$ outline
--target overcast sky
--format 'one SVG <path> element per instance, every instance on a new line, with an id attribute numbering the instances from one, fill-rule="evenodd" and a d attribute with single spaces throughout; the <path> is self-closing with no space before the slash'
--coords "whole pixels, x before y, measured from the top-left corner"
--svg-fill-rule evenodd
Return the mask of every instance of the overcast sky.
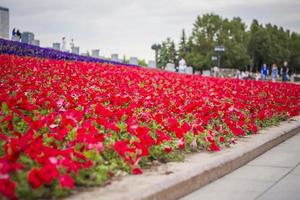
<path id="1" fill-rule="evenodd" d="M 16 27 L 22 31 L 31 31 L 35 33 L 35 37 L 41 41 L 41 46 L 51 46 L 52 42 L 61 42 L 61 37 L 66 36 L 68 42 L 74 37 L 75 44 L 81 47 L 81 52 L 93 49 L 100 49 L 100 55 L 109 56 L 113 53 L 117 53 L 121 56 L 126 55 L 127 57 L 134 56 L 147 59 L 154 59 L 154 53 L 150 48 L 153 43 L 162 41 L 167 37 L 172 37 L 177 42 L 180 36 L 181 31 L 184 27 L 187 33 L 191 32 L 192 26 L 197 16 L 212 12 L 226 18 L 231 18 L 235 16 L 239 16 L 248 24 L 255 18 L 264 23 L 270 22 L 276 24 L 292 31 L 300 32 L 300 0 L 185 0 L 79 0 L 0 0 L 0 6 L 10 8 L 10 28 Z"/>

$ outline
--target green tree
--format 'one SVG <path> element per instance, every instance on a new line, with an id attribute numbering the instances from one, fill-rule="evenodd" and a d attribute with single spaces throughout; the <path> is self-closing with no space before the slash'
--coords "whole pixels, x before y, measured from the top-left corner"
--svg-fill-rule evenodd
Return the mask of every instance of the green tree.
<path id="1" fill-rule="evenodd" d="M 167 63 L 172 63 L 177 64 L 177 53 L 174 41 L 169 38 L 166 39 L 166 40 L 162 42 L 160 52 L 159 50 L 158 59 L 158 67 L 161 67 L 166 66 Z"/>
<path id="2" fill-rule="evenodd" d="M 246 26 L 244 22 L 242 22 L 241 18 L 237 17 L 235 17 L 231 20 L 225 19 L 223 22 L 222 29 L 220 33 L 219 42 L 219 44 L 223 44 L 225 48 L 225 51 L 223 56 L 222 57 L 222 66 L 229 67 L 238 67 L 243 69 L 247 66 L 250 65 L 251 61 L 247 51 L 247 46 L 249 39 L 249 35 L 246 31 Z"/>
<path id="3" fill-rule="evenodd" d="M 122 62 L 128 64 L 129 63 L 129 59 L 127 59 L 126 55 L 123 55 L 123 57 Z"/>
<path id="4" fill-rule="evenodd" d="M 254 59 L 255 65 L 259 70 L 263 63 L 268 63 L 272 62 L 271 55 L 271 50 L 270 48 L 272 44 L 272 42 L 271 38 L 266 29 L 260 29 L 251 36 L 250 45 L 249 43 L 249 48 L 252 53 Z"/>
<path id="5" fill-rule="evenodd" d="M 174 41 L 171 41 L 169 49 L 169 60 L 170 62 L 175 64 L 178 65 L 177 53 Z"/>
<path id="6" fill-rule="evenodd" d="M 138 59 L 138 65 L 141 66 L 147 66 L 147 64 L 145 60 L 146 59 Z"/>
<path id="7" fill-rule="evenodd" d="M 212 61 L 212 56 L 218 55 L 213 49 L 217 46 L 225 46 L 225 51 L 221 57 L 221 67 L 227 67 L 244 68 L 249 65 L 255 70 L 259 70 L 263 63 L 270 65 L 276 63 L 280 66 L 284 61 L 288 61 L 290 68 L 300 71 L 300 37 L 298 33 L 290 33 L 290 31 L 269 23 L 265 25 L 261 24 L 255 19 L 252 22 L 248 32 L 245 24 L 238 16 L 231 19 L 223 19 L 221 16 L 213 14 L 206 14 L 198 17 L 193 25 L 192 33 L 188 38 L 183 28 L 177 54 L 174 42 L 169 38 L 162 42 L 160 51 L 158 65 L 163 67 L 169 62 L 177 64 L 178 59 L 185 58 L 187 64 L 193 66 L 195 70 L 210 68 L 217 64 Z"/>
<path id="8" fill-rule="evenodd" d="M 187 55 L 189 49 L 188 48 L 187 40 L 185 32 L 185 31 L 183 28 L 178 48 L 178 58 L 181 59 L 181 58 L 186 59 L 186 55 Z"/>
<path id="9" fill-rule="evenodd" d="M 270 35 L 268 31 L 256 20 L 254 19 L 250 27 L 250 38 L 247 46 L 248 52 L 251 58 L 253 64 L 254 70 L 255 71 L 259 71 L 263 63 L 266 63 L 271 62 L 271 50 L 270 48 L 272 44 L 272 40 Z"/>
<path id="10" fill-rule="evenodd" d="M 212 67 L 213 65 L 211 58 L 214 53 L 214 47 L 218 44 L 218 40 L 222 25 L 222 19 L 219 15 L 211 14 L 207 14 L 202 16 L 198 16 L 194 25 L 193 29 L 192 34 L 189 41 L 188 47 L 191 51 L 187 53 L 186 59 L 187 57 L 187 64 L 193 66 L 197 70 Z"/>
<path id="11" fill-rule="evenodd" d="M 290 45 L 289 41 L 290 37 L 289 35 L 289 31 L 285 31 L 282 27 L 278 28 L 276 25 L 272 26 L 272 24 L 266 24 L 265 28 L 267 31 L 271 39 L 272 43 L 269 48 L 270 48 L 270 54 L 269 56 L 272 62 L 279 63 L 281 63 L 289 59 L 290 55 Z"/>
<path id="12" fill-rule="evenodd" d="M 212 56 L 216 56 L 216 52 L 214 52 L 214 48 L 221 45 L 225 47 L 225 51 L 221 57 L 221 65 L 227 67 L 225 66 L 233 67 L 246 66 L 250 64 L 250 57 L 247 51 L 247 45 L 249 37 L 246 31 L 246 26 L 240 18 L 236 17 L 231 20 L 223 19 L 218 15 L 211 14 L 207 14 L 197 18 L 193 30 L 188 47 L 191 51 L 187 55 L 187 63 L 193 66 L 197 69 L 209 68 L 216 64 L 211 60 Z"/>
<path id="13" fill-rule="evenodd" d="M 259 70 L 263 63 L 270 65 L 274 63 L 281 64 L 286 60 L 287 62 L 291 56 L 291 47 L 292 43 L 290 41 L 290 33 L 287 29 L 286 31 L 281 27 L 279 28 L 275 25 L 269 23 L 264 26 L 259 24 L 255 19 L 252 23 L 250 30 L 250 39 L 248 45 L 248 51 L 254 64 L 255 68 Z"/>
<path id="14" fill-rule="evenodd" d="M 291 52 L 289 64 L 290 68 L 297 73 L 300 73 L 300 34 L 296 33 L 292 33 L 291 36 L 290 40 L 291 48 L 290 47 Z"/>

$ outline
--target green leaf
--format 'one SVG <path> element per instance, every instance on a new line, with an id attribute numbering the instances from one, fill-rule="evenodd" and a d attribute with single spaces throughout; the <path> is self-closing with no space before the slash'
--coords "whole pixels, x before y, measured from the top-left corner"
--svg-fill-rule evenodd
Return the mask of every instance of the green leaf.
<path id="1" fill-rule="evenodd" d="M 6 102 L 3 102 L 1 107 L 1 111 L 6 115 L 10 114 L 9 113 L 9 108 Z"/>

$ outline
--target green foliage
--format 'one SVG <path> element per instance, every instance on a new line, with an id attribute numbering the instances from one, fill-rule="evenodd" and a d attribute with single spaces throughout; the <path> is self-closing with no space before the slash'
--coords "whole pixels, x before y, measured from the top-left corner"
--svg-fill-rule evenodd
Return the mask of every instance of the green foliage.
<path id="1" fill-rule="evenodd" d="M 21 199 L 27 200 L 36 199 L 51 199 L 49 198 L 55 199 L 65 197 L 69 195 L 70 191 L 67 189 L 63 188 L 55 181 L 50 185 L 45 185 L 40 187 L 36 189 L 33 189 L 29 184 L 27 180 L 27 172 L 21 171 L 17 171 L 16 175 L 13 178 L 18 184 L 19 187 L 16 188 L 16 192 L 17 196 Z"/>
<path id="2" fill-rule="evenodd" d="M 163 148 L 165 147 L 161 146 L 156 146 L 151 148 L 150 153 L 151 156 L 149 157 L 153 159 L 153 160 L 157 160 L 162 163 L 171 162 L 171 161 L 176 162 L 183 161 L 184 159 L 184 152 L 177 149 L 176 148 L 177 145 L 174 144 L 169 146 L 173 147 L 173 151 L 172 151 L 168 153 L 164 152 Z M 141 166 L 146 166 L 145 161 L 140 163 Z"/>
<path id="3" fill-rule="evenodd" d="M 9 109 L 7 104 L 5 103 L 7 102 L 3 102 L 1 108 L 1 112 L 2 110 L 3 114 L 7 115 L 9 113 Z"/>
<path id="4" fill-rule="evenodd" d="M 145 60 L 143 59 L 138 59 L 138 65 L 141 66 L 147 66 L 147 64 Z"/>
<path id="5" fill-rule="evenodd" d="M 224 18 L 215 14 L 205 14 L 196 18 L 191 34 L 188 38 L 183 28 L 178 47 L 177 54 L 174 42 L 169 38 L 162 42 L 162 47 L 158 54 L 159 59 L 158 66 L 164 66 L 169 62 L 177 64 L 177 61 L 182 58 L 186 59 L 187 64 L 192 66 L 196 70 L 208 69 L 218 64 L 212 60 L 212 56 L 219 56 L 214 50 L 214 47 L 221 45 L 225 47 L 225 51 L 221 55 L 220 67 L 226 67 L 244 69 L 249 66 L 254 70 L 259 70 L 263 63 L 270 65 L 275 63 L 280 67 L 285 60 L 289 62 L 290 71 L 300 72 L 300 34 L 289 31 L 275 25 L 270 24 L 262 25 L 254 18 L 248 31 L 246 25 L 238 16 L 231 19 Z"/>
<path id="6" fill-rule="evenodd" d="M 207 14 L 197 18 L 191 37 L 191 52 L 189 56 L 187 61 L 188 63 L 201 69 L 212 67 L 217 64 L 212 62 L 211 58 L 213 56 L 217 56 L 216 52 L 214 52 L 214 47 L 222 45 L 225 47 L 225 51 L 221 57 L 221 66 L 230 67 L 236 67 L 245 66 L 250 63 L 250 58 L 247 53 L 247 44 L 248 38 L 247 34 L 245 30 L 246 26 L 240 18 L 234 18 L 231 20 L 223 19 L 218 15 L 211 14 Z M 196 60 L 192 58 L 196 56 Z"/>
<path id="7" fill-rule="evenodd" d="M 264 63 L 271 65 L 272 63 L 276 63 L 280 65 L 285 61 L 291 61 L 291 54 L 294 53 L 290 45 L 294 44 L 291 40 L 290 34 L 288 30 L 285 31 L 282 27 L 278 28 L 276 25 L 268 24 L 264 26 L 258 24 L 258 23 L 255 19 L 252 23 L 250 33 L 251 37 L 248 46 L 248 50 L 251 57 L 253 61 L 254 66 L 258 69 Z M 300 61 L 298 64 L 294 62 L 293 65 L 296 66 L 300 64 Z M 293 55 L 299 55 L 299 50 Z M 295 44 L 297 45 L 297 41 Z M 297 51 L 296 49 L 293 50 Z"/>
<path id="8" fill-rule="evenodd" d="M 174 41 L 169 38 L 166 39 L 166 40 L 162 42 L 160 52 L 159 50 L 158 59 L 158 67 L 162 67 L 166 66 L 167 63 L 172 63 L 176 64 L 178 62 L 177 57 L 177 53 Z"/>
<path id="9" fill-rule="evenodd" d="M 292 33 L 290 39 L 290 50 L 291 52 L 290 57 L 289 64 L 292 68 L 292 70 L 297 71 L 295 72 L 300 73 L 300 34 L 298 33 Z"/>
<path id="10" fill-rule="evenodd" d="M 126 59 L 128 58 L 124 55 L 123 54 L 122 62 L 128 64 L 129 63 L 129 59 Z"/>
<path id="11" fill-rule="evenodd" d="M 185 31 L 183 28 L 178 48 L 178 56 L 179 60 L 182 58 L 186 59 L 186 56 L 189 50 L 189 49 L 186 36 Z"/>
<path id="12" fill-rule="evenodd" d="M 87 169 L 81 169 L 76 177 L 76 181 L 78 185 L 83 186 L 89 186 L 102 185 L 106 183 L 106 182 L 109 178 L 109 174 L 108 174 L 110 170 L 109 166 L 101 165 L 100 165 Z"/>

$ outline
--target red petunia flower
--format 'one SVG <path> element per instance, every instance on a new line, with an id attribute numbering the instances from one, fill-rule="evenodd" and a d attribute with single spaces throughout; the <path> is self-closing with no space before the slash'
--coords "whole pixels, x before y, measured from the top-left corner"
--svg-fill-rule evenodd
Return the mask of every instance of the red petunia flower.
<path id="1" fill-rule="evenodd" d="M 72 189 L 74 188 L 74 181 L 72 177 L 69 175 L 67 174 L 59 177 L 59 182 L 62 187 Z"/>

